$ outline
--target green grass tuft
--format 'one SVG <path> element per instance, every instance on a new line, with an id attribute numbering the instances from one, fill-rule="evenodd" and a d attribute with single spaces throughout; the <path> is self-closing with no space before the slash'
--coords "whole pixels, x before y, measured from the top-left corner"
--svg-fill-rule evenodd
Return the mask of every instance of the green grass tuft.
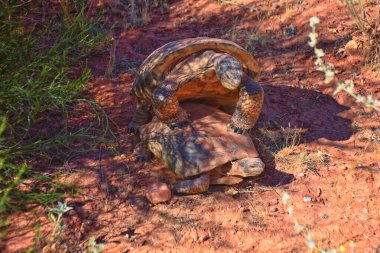
<path id="1" fill-rule="evenodd" d="M 81 94 L 91 77 L 91 72 L 86 65 L 85 57 L 102 47 L 107 41 L 108 31 L 105 27 L 105 22 L 101 17 L 91 18 L 88 12 L 86 1 L 74 0 L 59 0 L 59 13 L 46 13 L 35 7 L 39 5 L 33 1 L 27 1 L 20 5 L 16 0 L 1 1 L 0 10 L 0 198 L 0 215 L 4 216 L 10 212 L 24 207 L 26 203 L 48 205 L 63 198 L 65 190 L 63 186 L 53 182 L 52 177 L 39 175 L 27 161 L 32 158 L 44 157 L 64 159 L 78 153 L 87 151 L 105 140 L 105 136 L 109 131 L 109 121 L 106 114 L 96 102 L 82 98 Z M 83 124 L 73 124 L 69 120 L 83 115 L 87 118 Z M 35 186 L 35 182 L 44 184 L 45 188 L 41 191 L 39 186 Z M 58 5 L 50 1 L 40 3 L 44 5 Z M 8 223 L 4 218 L 1 227 Z"/>

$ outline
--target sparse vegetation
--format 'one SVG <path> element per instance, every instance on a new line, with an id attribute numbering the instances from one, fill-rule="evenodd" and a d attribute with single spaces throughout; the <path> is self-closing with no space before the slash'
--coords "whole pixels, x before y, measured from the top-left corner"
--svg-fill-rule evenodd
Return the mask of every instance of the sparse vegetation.
<path id="1" fill-rule="evenodd" d="M 55 242 L 61 232 L 65 227 L 62 220 L 64 214 L 69 211 L 73 209 L 73 208 L 69 206 L 65 203 L 58 202 L 58 207 L 54 208 L 51 208 L 49 214 L 49 218 L 54 224 L 52 239 L 53 242 Z"/>
<path id="2" fill-rule="evenodd" d="M 294 206 L 291 201 L 292 198 L 285 190 L 282 195 L 282 203 L 288 214 L 294 224 L 294 230 L 298 233 L 302 233 L 306 240 L 306 245 L 310 252 L 333 253 L 340 251 L 341 252 L 346 252 L 348 248 L 344 245 L 341 245 L 335 249 L 326 250 L 315 240 L 313 235 L 306 226 L 300 224 L 295 213 Z M 329 83 L 335 78 L 334 65 L 323 62 L 322 58 L 324 54 L 323 50 L 316 47 L 317 39 L 316 26 L 319 22 L 318 17 L 312 17 L 310 20 L 310 25 L 313 30 L 309 35 L 310 40 L 309 45 L 314 48 L 317 59 L 315 63 L 319 68 L 318 70 L 325 73 L 325 82 Z M 344 83 L 346 84 L 337 83 L 337 88 L 335 92 L 336 93 L 343 90 L 355 98 L 357 102 L 362 102 L 367 106 L 379 111 L 380 102 L 374 99 L 370 96 L 363 98 L 359 95 L 355 94 L 353 90 L 353 80 L 349 80 Z M 313 155 L 308 153 L 301 153 L 300 158 L 302 163 L 308 169 L 320 176 L 316 168 L 316 163 L 321 163 L 325 165 L 329 162 L 329 156 L 320 152 L 318 152 Z M 352 252 L 355 246 L 352 240 L 350 241 L 349 246 Z M 311 197 L 304 197 L 304 201 L 311 201 Z M 359 4 L 363 7 L 363 2 L 359 0 Z M 365 15 L 363 10 L 362 15 L 363 17 Z M 352 4 L 352 1 L 344 1 L 349 2 Z"/>
<path id="3" fill-rule="evenodd" d="M 111 1 L 110 8 L 110 12 L 113 14 L 117 14 L 122 16 L 122 21 L 116 21 L 115 26 L 120 27 L 127 29 L 131 29 L 148 25 L 150 22 L 150 12 L 152 9 L 159 8 L 163 14 L 163 12 L 168 12 L 170 9 L 168 4 L 169 0 L 128 0 L 124 1 Z"/>
<path id="4" fill-rule="evenodd" d="M 103 252 L 101 251 L 105 248 L 105 244 L 98 244 L 95 239 L 94 237 L 91 237 L 89 240 L 88 246 L 86 251 L 85 249 L 85 253 L 98 253 Z"/>
<path id="5" fill-rule="evenodd" d="M 282 203 L 294 225 L 294 231 L 299 234 L 301 234 L 305 237 L 306 243 L 307 249 L 308 247 L 309 252 L 318 253 L 316 252 L 325 253 L 329 253 L 346 252 L 347 248 L 345 245 L 341 245 L 340 244 L 339 249 L 324 249 L 323 246 L 319 245 L 314 238 L 313 234 L 309 231 L 308 230 L 307 226 L 300 224 L 295 213 L 296 211 L 293 204 L 292 203 L 292 197 L 285 190 L 282 195 Z M 353 241 L 349 243 L 349 247 L 353 252 L 354 245 Z M 307 197 L 303 200 L 306 201 L 310 201 Z"/>
<path id="6" fill-rule="evenodd" d="M 267 128 L 258 129 L 259 133 L 260 132 L 258 136 L 273 153 L 277 154 L 281 153 L 281 156 L 287 156 L 293 153 L 295 149 L 300 143 L 301 139 L 302 129 L 297 128 L 289 126 L 285 128 L 280 126 L 279 125 L 277 129 Z"/>
<path id="7" fill-rule="evenodd" d="M 324 62 L 322 58 L 325 54 L 322 49 L 316 47 L 318 34 L 316 32 L 316 27 L 320 21 L 318 17 L 311 17 L 310 20 L 310 26 L 312 27 L 312 31 L 309 35 L 310 40 L 308 43 L 314 50 L 314 52 L 317 58 L 315 61 L 315 65 L 318 66 L 317 70 L 323 72 L 325 76 L 324 83 L 329 83 L 335 79 L 335 72 L 333 64 Z M 342 91 L 346 92 L 348 94 L 354 98 L 357 103 L 362 103 L 366 106 L 380 112 L 380 100 L 378 100 L 371 95 L 364 96 L 359 94 L 355 93 L 353 80 L 349 79 L 342 82 L 336 82 L 336 88 L 333 94 L 336 94 Z"/>
<path id="8" fill-rule="evenodd" d="M 367 12 L 366 6 L 372 4 L 376 5 L 376 1 L 350 0 L 343 0 L 344 3 L 351 17 L 354 21 L 361 34 L 358 42 L 362 44 L 360 47 L 367 59 L 367 63 L 371 66 L 376 68 L 380 68 L 380 7 L 378 2 L 377 5 L 377 13 L 371 14 Z"/>
<path id="9" fill-rule="evenodd" d="M 32 1 L 0 0 L 0 247 L 2 252 L 121 252 L 125 251 L 238 252 L 308 252 L 312 253 L 371 252 L 378 250 L 380 166 L 379 84 L 379 0 L 347 0 L 333 1 L 299 0 L 264 1 L 210 0 L 188 1 L 150 0 L 76 0 Z M 151 52 L 163 44 L 179 39 L 202 36 L 232 40 L 250 52 L 258 61 L 262 72 L 258 80 L 265 92 L 264 106 L 256 127 L 250 133 L 259 156 L 265 163 L 265 172 L 257 177 L 248 178 L 233 186 L 211 186 L 207 193 L 187 196 L 172 195 L 172 200 L 152 206 L 146 196 L 149 186 L 158 181 L 172 186 L 179 180 L 156 159 L 143 164 L 132 153 L 138 137 L 125 131 L 134 111 L 133 98 L 129 95 L 138 67 Z M 308 37 L 309 30 L 305 21 L 312 15 L 320 16 L 310 20 L 312 31 Z M 111 129 L 119 134 L 110 141 Z M 355 50 L 349 51 L 347 46 L 353 44 Z"/>
<path id="10" fill-rule="evenodd" d="M 43 21 L 33 21 L 34 16 L 37 20 L 43 17 L 44 13 L 34 12 L 30 9 L 31 1 L 24 2 L 20 4 L 15 1 L 1 1 L 0 10 L 0 118 L 1 122 L 0 137 L 0 215 L 4 215 L 23 206 L 29 202 L 45 205 L 55 202 L 63 196 L 63 187 L 53 181 L 48 174 L 37 173 L 28 163 L 28 159 L 40 157 L 65 159 L 73 155 L 89 150 L 98 142 L 103 141 L 103 137 L 109 130 L 107 117 L 105 113 L 97 103 L 89 99 L 85 99 L 79 96 L 90 79 L 91 73 L 83 59 L 90 54 L 104 45 L 108 33 L 104 26 L 104 20 L 91 18 L 87 16 L 85 1 L 76 1 L 61 0 L 57 6 L 60 11 L 59 15 L 44 17 Z M 71 124 L 70 120 L 83 113 L 87 114 L 88 124 L 78 126 Z M 50 186 L 43 191 L 33 186 L 34 181 L 44 182 Z M 42 4 L 53 7 L 54 3 L 44 3 Z M 32 21 L 23 19 L 28 14 Z M 56 192 L 60 188 L 60 193 Z"/>

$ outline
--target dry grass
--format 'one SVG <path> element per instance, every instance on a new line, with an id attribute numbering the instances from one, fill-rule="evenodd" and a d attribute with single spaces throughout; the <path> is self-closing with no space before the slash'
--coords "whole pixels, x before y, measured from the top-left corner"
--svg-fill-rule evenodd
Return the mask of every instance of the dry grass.
<path id="1" fill-rule="evenodd" d="M 107 67 L 107 69 L 105 75 L 107 78 L 111 78 L 115 69 L 116 57 L 116 50 L 119 40 L 120 39 L 113 39 L 112 45 L 110 50 L 110 54 L 109 61 Z"/>
<path id="2" fill-rule="evenodd" d="M 362 43 L 361 48 L 366 58 L 369 65 L 375 68 L 380 68 L 380 8 L 379 1 L 368 1 L 366 3 L 362 0 L 343 0 L 343 4 L 344 3 L 351 17 L 355 22 L 361 34 L 360 42 Z M 368 6 L 376 3 L 377 2 L 377 13 L 374 15 L 370 15 L 368 12 Z"/>
<path id="3" fill-rule="evenodd" d="M 363 149 L 363 156 L 364 154 L 369 152 L 380 153 L 380 128 L 374 128 L 372 129 L 364 129 L 364 131 L 360 133 L 359 137 L 358 135 L 358 140 L 365 143 L 365 145 Z"/>
<path id="4" fill-rule="evenodd" d="M 121 15 L 121 20 L 115 23 L 115 27 L 120 27 L 126 29 L 131 29 L 148 25 L 151 20 L 150 16 L 150 12 L 152 9 L 159 8 L 161 11 L 161 13 L 166 13 L 170 11 L 170 8 L 167 0 L 123 0 L 125 1 L 118 0 L 114 0 L 107 4 L 110 8 L 113 15 Z"/>
<path id="5" fill-rule="evenodd" d="M 284 171 L 295 174 L 304 173 L 307 171 L 311 171 L 315 174 L 320 176 L 319 172 L 319 168 L 328 166 L 330 159 L 329 155 L 321 151 L 313 152 L 301 152 L 298 147 L 301 142 L 302 129 L 289 126 L 285 128 L 281 127 L 277 129 L 272 129 L 264 128 L 254 132 L 258 134 L 254 140 L 255 144 L 260 151 L 260 154 L 265 157 L 271 157 L 275 160 L 277 168 Z"/>
<path id="6" fill-rule="evenodd" d="M 301 136 L 301 131 L 300 129 L 288 127 L 289 128 L 282 128 L 281 131 L 284 137 L 283 142 L 280 144 L 281 152 L 284 155 L 289 155 L 293 153 L 294 153 L 295 148 L 300 144 Z"/>
<path id="7" fill-rule="evenodd" d="M 320 176 L 320 175 L 318 171 L 318 167 L 322 166 L 326 167 L 329 163 L 330 159 L 329 155 L 320 151 L 316 151 L 318 152 L 310 153 L 303 153 L 305 152 L 300 153 L 300 161 L 303 169 L 309 170 L 313 172 L 315 174 Z"/>

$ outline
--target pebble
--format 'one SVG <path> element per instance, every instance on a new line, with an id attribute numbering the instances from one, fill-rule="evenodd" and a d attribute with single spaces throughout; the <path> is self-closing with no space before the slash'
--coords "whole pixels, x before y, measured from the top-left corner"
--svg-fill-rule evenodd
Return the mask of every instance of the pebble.
<path id="1" fill-rule="evenodd" d="M 303 197 L 303 201 L 305 202 L 309 202 L 313 199 L 312 198 L 308 196 L 304 196 L 306 197 Z"/>
<path id="2" fill-rule="evenodd" d="M 270 206 L 269 209 L 270 212 L 277 212 L 280 210 L 275 206 Z"/>
<path id="3" fill-rule="evenodd" d="M 146 192 L 146 196 L 149 201 L 154 205 L 163 202 L 165 202 L 171 199 L 171 191 L 167 184 L 161 182 L 157 182 L 152 184 L 148 187 L 148 188 Z"/>

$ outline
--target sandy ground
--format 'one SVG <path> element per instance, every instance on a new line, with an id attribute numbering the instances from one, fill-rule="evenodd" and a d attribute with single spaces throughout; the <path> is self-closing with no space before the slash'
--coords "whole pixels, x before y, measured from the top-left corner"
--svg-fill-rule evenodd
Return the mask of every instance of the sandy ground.
<path id="1" fill-rule="evenodd" d="M 168 14 L 156 9 L 150 15 L 151 22 L 145 27 L 127 30 L 117 28 L 115 32 L 118 38 L 113 78 L 105 78 L 110 52 L 90 57 L 90 66 L 96 76 L 89 86 L 92 95 L 106 110 L 117 125 L 118 144 L 108 146 L 69 161 L 60 171 L 59 181 L 76 185 L 80 193 L 66 199 L 67 204 L 74 208 L 64 216 L 65 227 L 56 246 L 49 252 L 78 252 L 85 249 L 90 237 L 95 237 L 97 242 L 106 245 L 104 252 L 307 252 L 307 233 L 311 233 L 319 249 L 336 249 L 341 252 L 374 252 L 380 245 L 380 114 L 364 108 L 342 92 L 333 96 L 334 85 L 324 85 L 322 74 L 314 70 L 312 49 L 306 43 L 309 30 L 308 19 L 315 14 L 320 17 L 318 45 L 326 50 L 326 60 L 335 64 L 339 79 L 355 78 L 355 91 L 361 94 L 373 94 L 379 98 L 380 77 L 366 67 L 360 54 L 341 52 L 354 30 L 352 22 L 340 1 L 272 1 L 237 1 L 223 4 L 213 0 L 173 1 Z M 152 206 L 145 197 L 147 186 L 158 181 L 174 185 L 176 178 L 156 160 L 142 164 L 131 154 L 138 140 L 133 134 L 126 134 L 126 128 L 133 114 L 134 104 L 129 94 L 137 67 L 157 47 L 174 40 L 199 36 L 206 36 L 230 39 L 249 49 L 255 56 L 262 68 L 260 81 L 265 91 L 265 100 L 262 114 L 252 136 L 261 156 L 266 164 L 266 170 L 262 177 L 247 179 L 240 185 L 211 187 L 208 193 L 191 196 L 174 196 L 169 202 Z M 1 242 L 2 252 L 21 252 L 33 246 L 38 222 L 42 239 L 51 236 L 53 224 L 47 219 L 47 208 L 38 208 L 30 212 L 19 212 L 11 215 L 12 225 L 6 238 Z M 288 206 L 282 205 L 282 196 L 285 191 L 292 196 Z M 296 232 L 294 224 L 295 220 L 305 228 L 302 232 Z M 100 181 L 99 172 L 100 163 L 105 176 Z M 294 215 L 290 216 L 287 211 L 289 205 L 293 206 Z"/>

